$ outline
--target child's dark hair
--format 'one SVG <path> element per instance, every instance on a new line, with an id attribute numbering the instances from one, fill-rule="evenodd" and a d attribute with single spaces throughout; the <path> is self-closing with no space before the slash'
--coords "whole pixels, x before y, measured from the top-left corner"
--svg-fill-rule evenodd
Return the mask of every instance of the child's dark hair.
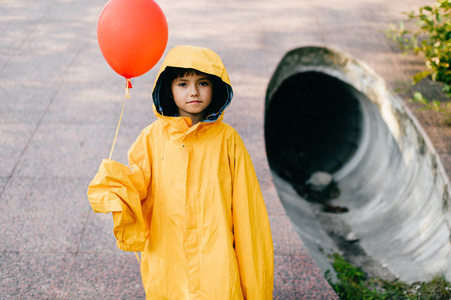
<path id="1" fill-rule="evenodd" d="M 226 85 L 219 77 L 209 74 L 201 72 L 195 69 L 187 68 L 167 67 L 160 77 L 161 79 L 161 84 L 160 103 L 163 109 L 163 113 L 168 116 L 176 116 L 178 113 L 178 108 L 174 101 L 172 93 L 172 82 L 177 78 L 192 75 L 206 75 L 211 82 L 213 91 L 211 103 L 206 109 L 206 117 L 214 113 L 218 113 L 227 100 L 227 90 Z"/>

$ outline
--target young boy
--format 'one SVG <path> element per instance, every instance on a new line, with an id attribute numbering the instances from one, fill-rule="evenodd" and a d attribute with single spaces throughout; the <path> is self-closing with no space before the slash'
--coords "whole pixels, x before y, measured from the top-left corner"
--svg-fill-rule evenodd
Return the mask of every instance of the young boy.
<path id="1" fill-rule="evenodd" d="M 219 56 L 209 49 L 191 46 L 177 46 L 167 54 L 156 80 L 153 92 L 154 111 L 158 120 L 145 128 L 129 150 L 129 160 L 130 168 L 112 160 L 103 160 L 98 172 L 88 188 L 88 197 L 94 212 L 113 212 L 114 230 L 118 247 L 125 251 L 142 251 L 141 272 L 147 299 L 272 299 L 273 279 L 273 249 L 269 221 L 260 189 L 250 157 L 241 139 L 232 127 L 222 122 L 224 109 L 230 104 L 233 93 L 227 73 Z"/>

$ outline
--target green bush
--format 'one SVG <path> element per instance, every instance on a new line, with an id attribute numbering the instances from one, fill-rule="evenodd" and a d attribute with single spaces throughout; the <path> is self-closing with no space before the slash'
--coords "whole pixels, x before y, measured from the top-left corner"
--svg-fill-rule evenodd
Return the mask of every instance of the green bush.
<path id="1" fill-rule="evenodd" d="M 429 75 L 433 81 L 443 82 L 443 90 L 449 98 L 451 95 L 451 70 L 450 66 L 451 62 L 451 2 L 448 0 L 438 0 L 434 6 L 426 6 L 420 7 L 418 13 L 413 11 L 407 14 L 409 22 L 415 22 L 416 29 L 412 30 L 408 30 L 402 20 L 398 25 L 390 24 L 386 35 L 392 40 L 397 42 L 401 50 L 406 54 L 410 53 L 421 54 L 425 60 L 426 69 L 414 75 L 413 80 L 415 84 Z"/>

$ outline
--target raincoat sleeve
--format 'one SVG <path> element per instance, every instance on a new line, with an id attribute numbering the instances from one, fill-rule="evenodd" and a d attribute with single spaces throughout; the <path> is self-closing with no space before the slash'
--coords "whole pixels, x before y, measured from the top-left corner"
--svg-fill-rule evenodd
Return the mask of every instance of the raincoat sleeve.
<path id="1" fill-rule="evenodd" d="M 256 299 L 272 299 L 273 281 L 273 246 L 268 216 L 258 181 L 249 155 L 245 149 L 242 141 L 238 138 L 237 152 L 235 158 L 234 165 L 233 196 L 233 220 L 234 226 L 235 248 L 239 269 L 242 289 L 245 299 L 249 300 Z"/>
<path id="2" fill-rule="evenodd" d="M 106 159 L 102 161 L 98 171 L 88 188 L 88 198 L 94 212 L 99 213 L 113 212 L 114 227 L 113 231 L 116 237 L 118 248 L 125 251 L 143 251 L 145 242 L 148 237 L 148 229 L 145 223 L 143 215 L 142 202 L 147 198 L 147 187 L 150 181 L 150 167 L 145 167 L 148 159 L 146 153 L 138 141 L 130 148 L 129 155 L 130 168 L 118 162 Z"/>

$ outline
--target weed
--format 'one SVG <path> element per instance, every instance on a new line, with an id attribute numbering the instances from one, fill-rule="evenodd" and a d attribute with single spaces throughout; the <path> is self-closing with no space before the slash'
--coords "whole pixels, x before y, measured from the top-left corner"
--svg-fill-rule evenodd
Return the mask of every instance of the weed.
<path id="1" fill-rule="evenodd" d="M 378 278 L 368 278 L 361 269 L 350 264 L 344 258 L 337 254 L 335 254 L 330 257 L 332 265 L 337 273 L 338 279 L 338 283 L 333 283 L 327 271 L 325 276 L 340 298 L 344 300 L 358 300 L 362 299 L 367 300 L 403 299 L 414 300 L 446 300 L 451 299 L 451 283 L 447 281 L 443 274 L 438 275 L 428 282 L 417 282 L 410 285 L 397 280 L 393 281 L 389 281 Z"/>
<path id="2" fill-rule="evenodd" d="M 409 100 L 412 102 L 418 103 L 422 105 L 417 111 L 430 110 L 432 110 L 437 112 L 441 114 L 444 118 L 443 123 L 448 126 L 451 125 L 451 102 L 449 102 L 445 104 L 437 100 L 430 100 L 426 98 L 419 92 L 415 92 L 412 99 Z"/>

